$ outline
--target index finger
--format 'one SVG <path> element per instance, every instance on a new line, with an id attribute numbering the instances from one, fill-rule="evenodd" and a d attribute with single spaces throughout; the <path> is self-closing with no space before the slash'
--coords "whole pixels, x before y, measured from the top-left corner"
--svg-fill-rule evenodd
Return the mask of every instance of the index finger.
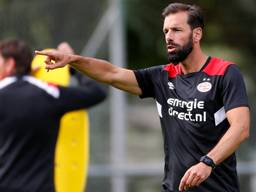
<path id="1" fill-rule="evenodd" d="M 179 190 L 182 191 L 184 190 L 187 180 L 190 175 L 190 171 L 189 173 L 188 170 L 182 178 L 179 186 Z"/>
<path id="2" fill-rule="evenodd" d="M 51 51 L 47 50 L 43 50 L 41 51 L 35 50 L 35 54 L 40 55 L 48 56 L 52 56 Z"/>

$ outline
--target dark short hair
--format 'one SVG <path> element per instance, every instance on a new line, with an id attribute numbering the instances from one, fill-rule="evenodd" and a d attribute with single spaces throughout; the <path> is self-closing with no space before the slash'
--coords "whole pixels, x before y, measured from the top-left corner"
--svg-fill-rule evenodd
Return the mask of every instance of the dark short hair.
<path id="1" fill-rule="evenodd" d="M 171 14 L 174 14 L 180 12 L 187 12 L 188 14 L 188 23 L 192 29 L 199 27 L 204 28 L 204 19 L 203 14 L 201 8 L 195 5 L 186 4 L 180 3 L 171 3 L 163 10 L 162 15 L 164 18 Z"/>
<path id="2" fill-rule="evenodd" d="M 0 53 L 4 59 L 12 58 L 15 60 L 16 64 L 16 73 L 13 75 L 17 75 L 19 76 L 29 74 L 31 71 L 31 64 L 33 56 L 32 52 L 30 48 L 24 41 L 16 39 L 8 39 L 0 41 Z"/>

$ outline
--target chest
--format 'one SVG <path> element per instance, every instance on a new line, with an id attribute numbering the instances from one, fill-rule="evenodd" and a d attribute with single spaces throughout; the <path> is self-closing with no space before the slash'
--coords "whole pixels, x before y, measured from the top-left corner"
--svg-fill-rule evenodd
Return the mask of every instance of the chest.
<path id="1" fill-rule="evenodd" d="M 222 93 L 221 76 L 209 76 L 204 73 L 195 73 L 185 76 L 176 76 L 175 78 L 163 77 L 160 85 L 156 86 L 158 90 L 156 90 L 156 100 L 159 106 L 161 106 L 162 113 L 169 114 L 167 117 L 171 117 L 176 116 L 183 119 L 191 119 L 191 122 L 198 117 L 199 121 L 206 121 L 208 118 L 213 116 L 215 112 L 219 110 L 223 106 Z"/>
<path id="2" fill-rule="evenodd" d="M 194 74 L 190 74 L 186 76 L 178 76 L 174 78 L 170 78 L 166 76 L 161 80 L 159 85 L 158 86 L 159 91 L 156 91 L 156 97 L 160 99 L 161 100 L 166 100 L 166 101 L 171 98 L 178 99 L 182 101 L 186 101 L 187 102 L 196 100 L 198 101 L 202 101 L 207 103 L 210 102 L 215 102 L 221 100 L 222 94 L 221 76 L 208 76 L 207 74 L 203 73 L 196 73 Z"/>

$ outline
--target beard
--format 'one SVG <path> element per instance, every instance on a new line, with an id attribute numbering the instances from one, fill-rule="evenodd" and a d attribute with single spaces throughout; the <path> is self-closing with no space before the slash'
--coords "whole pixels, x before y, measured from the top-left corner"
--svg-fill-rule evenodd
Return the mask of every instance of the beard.
<path id="1" fill-rule="evenodd" d="M 183 46 L 180 46 L 176 44 L 168 43 L 169 44 L 173 45 L 177 47 L 177 50 L 173 52 L 169 53 L 168 54 L 168 58 L 169 62 L 174 64 L 175 65 L 176 65 L 181 62 L 185 60 L 187 57 L 192 51 L 193 50 L 192 35 L 191 35 L 189 39 L 188 43 Z"/>

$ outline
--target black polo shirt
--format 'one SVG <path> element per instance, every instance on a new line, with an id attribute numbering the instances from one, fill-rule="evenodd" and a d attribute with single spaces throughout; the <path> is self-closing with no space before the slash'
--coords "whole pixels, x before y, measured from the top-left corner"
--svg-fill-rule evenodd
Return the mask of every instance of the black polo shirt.
<path id="1" fill-rule="evenodd" d="M 38 80 L 30 76 L 25 76 L 21 77 L 9 77 L 0 81 L 0 191 L 7 192 L 54 192 L 54 159 L 55 147 L 61 118 L 64 113 L 70 111 L 89 107 L 96 104 L 104 99 L 105 93 L 100 86 L 95 83 L 90 82 L 84 83 L 84 86 L 68 88 L 48 84 Z"/>
<path id="2" fill-rule="evenodd" d="M 225 133 L 229 127 L 225 112 L 234 108 L 242 106 L 248 106 L 246 91 L 243 79 L 236 65 L 218 58 L 209 58 L 200 71 L 184 75 L 182 74 L 180 65 L 176 65 L 171 64 L 162 66 L 153 67 L 135 71 L 135 75 L 139 85 L 142 90 L 141 98 L 150 97 L 155 99 L 161 123 L 164 141 L 165 163 L 165 175 L 163 179 L 163 190 L 167 192 L 178 192 L 178 187 L 181 179 L 187 170 L 193 165 L 198 163 L 200 158 L 211 150 Z M 218 166 L 212 173 L 209 178 L 198 187 L 188 190 L 192 192 L 238 192 L 239 188 L 236 169 L 236 158 L 234 153 Z"/>

